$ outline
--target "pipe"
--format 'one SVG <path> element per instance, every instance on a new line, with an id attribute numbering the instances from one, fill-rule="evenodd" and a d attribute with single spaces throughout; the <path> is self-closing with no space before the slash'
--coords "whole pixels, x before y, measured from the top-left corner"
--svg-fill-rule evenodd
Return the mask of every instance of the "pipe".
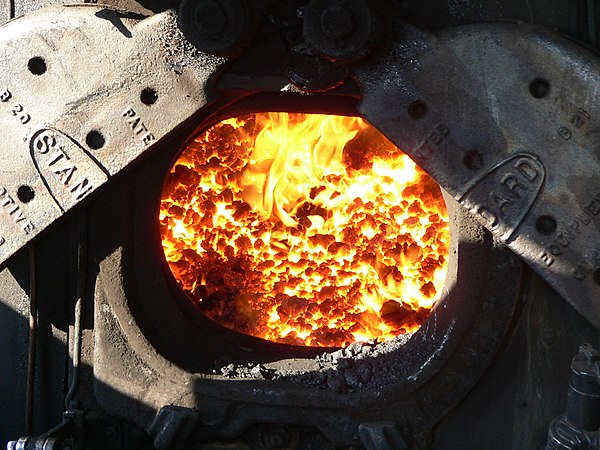
<path id="1" fill-rule="evenodd" d="M 77 258 L 77 270 L 76 274 L 77 278 L 76 299 L 74 309 L 74 322 L 73 337 L 72 360 L 72 377 L 69 385 L 69 389 L 65 397 L 65 407 L 67 411 L 73 409 L 72 401 L 79 385 L 81 352 L 82 330 L 83 311 L 85 304 L 85 297 L 87 270 L 86 260 L 87 256 L 87 231 L 86 229 L 87 219 L 85 210 L 80 216 L 79 224 Z"/>
<path id="2" fill-rule="evenodd" d="M 28 368 L 27 377 L 26 408 L 25 427 L 28 435 L 32 435 L 33 419 L 36 362 L 37 346 L 37 331 L 38 327 L 37 308 L 36 277 L 36 261 L 35 246 L 32 245 L 29 250 L 29 265 L 30 269 L 29 278 L 29 295 L 30 301 L 29 324 Z"/>

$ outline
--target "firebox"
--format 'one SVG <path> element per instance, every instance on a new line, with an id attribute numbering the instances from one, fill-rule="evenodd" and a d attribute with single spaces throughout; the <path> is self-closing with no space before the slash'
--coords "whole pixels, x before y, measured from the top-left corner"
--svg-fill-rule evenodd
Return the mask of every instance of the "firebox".
<path id="1" fill-rule="evenodd" d="M 598 322 L 597 201 L 596 102 L 591 94 L 600 66 L 584 46 L 597 45 L 595 2 L 524 4 L 520 2 L 391 1 L 251 0 L 105 1 L 80 6 L 56 5 L 40 10 L 26 2 L 6 2 L 6 18 L 30 13 L 0 28 L 0 103 L 9 112 L 0 119 L 0 212 L 1 302 L 3 314 L 2 391 L 6 419 L 0 427 L 7 448 L 224 449 L 508 449 L 592 447 L 598 443 Z M 556 27 L 576 44 L 547 29 Z"/>
<path id="2" fill-rule="evenodd" d="M 411 409 L 429 397 L 427 414 L 417 420 L 437 420 L 451 405 L 481 374 L 501 344 L 515 312 L 521 276 L 520 262 L 493 241 L 488 234 L 449 197 L 436 199 L 434 205 L 446 205 L 450 232 L 447 268 L 437 303 L 421 326 L 393 336 L 369 336 L 349 342 L 324 340 L 338 334 L 325 335 L 321 345 L 301 342 L 297 334 L 290 340 L 266 337 L 257 324 L 249 331 L 202 307 L 203 298 L 176 278 L 175 271 L 188 260 L 190 247 L 182 248 L 188 256 L 169 263 L 170 244 L 163 239 L 188 235 L 176 226 L 165 232 L 169 221 L 182 220 L 189 210 L 173 208 L 174 192 L 188 189 L 189 182 L 182 187 L 180 162 L 209 162 L 197 147 L 206 134 L 182 133 L 183 141 L 167 144 L 171 154 L 145 165 L 133 187 L 134 214 L 129 227 L 124 227 L 116 217 L 128 214 L 129 204 L 116 209 L 117 199 L 107 197 L 115 216 L 101 220 L 91 219 L 91 223 L 108 225 L 91 230 L 89 238 L 96 245 L 107 245 L 107 235 L 115 239 L 99 271 L 95 297 L 101 302 L 95 320 L 95 328 L 111 335 L 124 323 L 129 325 L 120 331 L 129 351 L 116 353 L 107 335 L 98 334 L 96 348 L 103 364 L 95 364 L 95 375 L 105 386 L 124 383 L 119 389 L 129 391 L 155 383 L 156 392 L 175 389 L 173 396 L 189 395 L 189 404 L 179 403 L 200 415 L 224 414 L 208 433 L 218 437 L 230 427 L 236 427 L 227 433 L 240 434 L 259 417 L 277 417 L 277 423 L 306 426 L 314 431 L 294 431 L 302 443 L 316 438 L 314 445 L 353 445 L 346 428 L 360 428 L 354 414 L 388 424 L 392 409 Z M 132 370 L 127 361 L 141 357 L 152 376 L 141 384 L 146 375 L 140 371 L 128 381 L 113 370 L 119 366 Z M 116 410 L 112 399 L 105 406 L 119 416 L 134 406 L 122 402 L 123 411 Z M 186 195 L 190 205 L 203 205 L 196 191 Z M 161 421 L 181 412 L 161 407 Z M 230 269 L 227 261 L 219 261 L 218 271 L 225 277 Z M 172 385 L 174 377 L 191 378 L 178 388 Z M 226 296 L 219 309 L 241 300 Z M 311 112 L 319 109 L 312 99 L 302 108 Z M 295 93 L 277 101 L 298 103 Z M 201 165 L 197 173 L 212 179 L 213 175 Z M 292 299 L 275 306 L 301 304 L 301 299 Z M 241 104 L 235 117 L 249 118 Z M 252 412 L 236 411 L 240 404 L 250 407 Z M 219 283 L 197 288 L 204 293 Z M 395 408 L 382 408 L 382 403 L 397 403 Z M 227 398 L 235 385 L 235 400 Z M 165 364 L 177 373 L 164 373 Z M 238 108 L 229 104 L 227 116 Z M 366 424 L 364 433 L 371 434 L 371 424 Z M 273 105 L 270 110 L 281 109 L 282 104 Z M 307 311 L 298 316 L 308 321 Z M 202 278 L 201 269 L 191 272 Z M 213 411 L 215 404 L 226 411 Z M 193 184 L 204 186 L 196 177 Z M 450 384 L 454 394 L 446 393 Z M 189 135 L 196 137 L 187 145 Z M 246 275 L 236 271 L 235 278 Z"/>
<path id="3" fill-rule="evenodd" d="M 176 161 L 167 178 L 161 201 L 161 238 L 166 258 L 177 283 L 196 303 L 205 314 L 228 328 L 273 341 L 307 346 L 344 347 L 356 341 L 384 340 L 418 329 L 430 311 L 443 286 L 448 262 L 449 233 L 447 213 L 440 189 L 409 158 L 363 121 L 353 117 L 271 113 L 249 115 L 224 121 L 195 138 Z"/>

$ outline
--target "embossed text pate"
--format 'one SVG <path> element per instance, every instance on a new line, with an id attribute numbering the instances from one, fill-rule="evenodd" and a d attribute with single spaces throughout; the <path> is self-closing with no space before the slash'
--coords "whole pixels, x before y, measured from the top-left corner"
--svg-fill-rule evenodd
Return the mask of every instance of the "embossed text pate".
<path id="1" fill-rule="evenodd" d="M 156 139 L 154 135 L 150 132 L 140 117 L 133 108 L 129 107 L 123 112 L 123 116 L 129 126 L 133 131 L 136 136 L 138 136 L 144 145 L 147 146 L 151 145 Z"/>

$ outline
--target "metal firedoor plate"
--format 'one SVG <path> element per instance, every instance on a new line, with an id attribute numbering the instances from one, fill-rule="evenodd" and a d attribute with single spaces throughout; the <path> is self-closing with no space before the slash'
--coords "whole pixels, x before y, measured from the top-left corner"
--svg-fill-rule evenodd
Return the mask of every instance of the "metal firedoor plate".
<path id="1" fill-rule="evenodd" d="M 376 60 L 354 70 L 365 93 L 360 109 L 366 118 L 406 152 L 498 238 L 522 258 L 596 327 L 600 327 L 600 146 L 600 106 L 598 94 L 600 83 L 600 64 L 596 55 L 547 31 L 520 24 L 490 23 L 453 29 L 434 37 L 398 24 L 396 42 L 380 52 Z"/>
<path id="2" fill-rule="evenodd" d="M 516 24 L 482 24 L 452 29 L 434 36 L 411 28 L 399 20 L 386 43 L 376 54 L 350 69 L 364 92 L 359 110 L 370 122 L 407 153 L 496 236 L 518 254 L 595 326 L 600 328 L 600 150 L 596 139 L 600 132 L 600 106 L 596 97 L 600 80 L 600 63 L 594 54 L 550 32 Z M 148 150 L 173 129 L 207 104 L 207 83 L 225 61 L 197 51 L 180 36 L 174 12 L 158 14 L 149 18 L 95 6 L 53 7 L 12 22 L 0 29 L 0 264 Z"/>
<path id="3" fill-rule="evenodd" d="M 177 27 L 175 13 L 159 14 L 145 20 L 143 16 L 93 6 L 61 7 L 48 8 L 9 23 L 0 30 L 0 265 L 72 207 L 85 199 L 112 177 L 149 149 L 159 140 L 207 103 L 205 86 L 210 76 L 223 63 L 222 59 L 199 53 L 190 46 L 185 48 Z"/>

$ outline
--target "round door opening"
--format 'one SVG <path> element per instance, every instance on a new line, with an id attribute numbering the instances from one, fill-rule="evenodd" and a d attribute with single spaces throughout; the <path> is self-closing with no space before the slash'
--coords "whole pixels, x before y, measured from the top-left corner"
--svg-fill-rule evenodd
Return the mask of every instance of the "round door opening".
<path id="1" fill-rule="evenodd" d="M 255 113 L 227 119 L 199 134 L 184 148 L 167 177 L 162 194 L 160 213 L 160 231 L 165 258 L 178 285 L 205 315 L 231 330 L 275 342 L 297 346 L 342 347 L 356 341 L 391 339 L 400 334 L 416 331 L 428 316 L 442 292 L 448 266 L 450 237 L 448 213 L 439 186 L 399 149 L 360 117 L 289 113 Z"/>

